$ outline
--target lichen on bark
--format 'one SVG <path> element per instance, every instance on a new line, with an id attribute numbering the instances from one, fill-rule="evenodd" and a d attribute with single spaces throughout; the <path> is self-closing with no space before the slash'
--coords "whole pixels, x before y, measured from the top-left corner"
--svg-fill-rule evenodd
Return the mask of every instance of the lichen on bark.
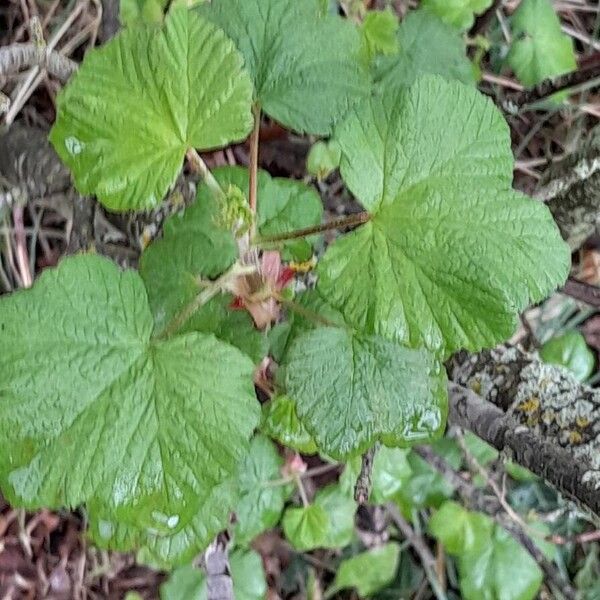
<path id="1" fill-rule="evenodd" d="M 480 404 L 471 396 L 451 391 L 453 407 L 451 414 L 495 446 L 510 451 L 521 464 L 546 479 L 572 498 L 580 500 L 597 514 L 600 510 L 600 391 L 581 384 L 565 369 L 541 362 L 535 354 L 529 354 L 513 346 L 503 346 L 475 355 L 457 354 L 450 365 L 451 377 L 455 383 L 471 391 L 481 400 Z"/>

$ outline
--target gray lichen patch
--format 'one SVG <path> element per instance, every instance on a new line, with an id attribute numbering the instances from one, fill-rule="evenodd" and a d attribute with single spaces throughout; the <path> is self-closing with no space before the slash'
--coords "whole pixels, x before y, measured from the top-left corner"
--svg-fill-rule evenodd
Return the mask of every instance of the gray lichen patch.
<path id="1" fill-rule="evenodd" d="M 501 408 L 514 423 L 514 427 L 525 428 L 540 439 L 565 449 L 573 456 L 574 463 L 584 468 L 583 481 L 593 484 L 596 489 L 600 489 L 600 392 L 581 384 L 564 369 L 541 362 L 536 355 L 526 353 L 515 347 L 501 347 L 472 356 L 458 356 L 452 366 L 452 377 L 456 382 L 469 388 L 486 400 Z"/>

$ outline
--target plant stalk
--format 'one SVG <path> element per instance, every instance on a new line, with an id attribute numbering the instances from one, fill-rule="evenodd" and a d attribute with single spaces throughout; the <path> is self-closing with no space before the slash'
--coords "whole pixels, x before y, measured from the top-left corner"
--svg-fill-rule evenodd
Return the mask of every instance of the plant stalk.
<path id="1" fill-rule="evenodd" d="M 366 223 L 370 220 L 371 216 L 368 212 L 361 212 L 334 220 L 321 224 L 301 229 L 265 237 L 260 237 L 254 240 L 254 243 L 259 245 L 275 243 L 309 236 L 327 231 L 349 227 Z"/>
<path id="2" fill-rule="evenodd" d="M 328 327 L 339 327 L 339 325 L 328 319 L 300 305 L 292 300 L 288 299 L 277 293 L 270 294 L 274 299 L 294 312 L 314 323 L 316 323 Z"/>
<path id="3" fill-rule="evenodd" d="M 207 303 L 219 293 L 227 290 L 229 284 L 239 276 L 255 272 L 256 267 L 252 266 L 242 266 L 236 263 L 217 279 L 208 283 L 205 288 L 170 321 L 156 339 L 161 340 L 167 339 L 178 331 L 194 314 L 198 310 Z"/>
<path id="4" fill-rule="evenodd" d="M 257 208 L 257 186 L 258 170 L 259 148 L 261 109 L 259 105 L 255 104 L 252 109 L 254 121 L 254 126 L 250 138 L 250 154 L 249 161 L 250 165 L 249 176 L 249 203 L 252 213 L 256 216 Z"/>

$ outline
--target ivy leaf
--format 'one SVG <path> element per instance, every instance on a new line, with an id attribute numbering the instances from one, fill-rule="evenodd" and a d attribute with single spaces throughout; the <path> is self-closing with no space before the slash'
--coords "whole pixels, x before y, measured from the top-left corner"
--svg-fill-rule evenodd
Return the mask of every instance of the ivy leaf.
<path id="1" fill-rule="evenodd" d="M 300 508 L 289 508 L 285 511 L 282 524 L 285 536 L 288 540 L 297 550 L 304 551 L 320 547 L 323 536 L 323 532 L 328 527 L 329 521 L 328 516 L 323 507 L 314 504 Z"/>
<path id="2" fill-rule="evenodd" d="M 536 597 L 543 579 L 542 572 L 532 557 L 503 529 L 499 525 L 494 525 L 491 541 L 485 548 L 461 556 L 459 561 L 460 589 L 465 600 L 479 600 L 483 598 L 494 598 L 498 600 L 531 600 Z"/>
<path id="3" fill-rule="evenodd" d="M 280 470 L 283 462 L 272 442 L 263 436 L 257 436 L 252 440 L 249 453 L 240 464 L 238 471 L 238 477 L 241 493 L 241 497 L 236 506 L 237 523 L 235 529 L 235 539 L 237 544 L 248 545 L 257 535 L 274 526 L 278 523 L 287 495 L 285 486 L 279 485 L 268 485 L 270 481 L 282 478 Z"/>
<path id="4" fill-rule="evenodd" d="M 155 323 L 155 334 L 161 334 L 170 323 L 201 293 L 208 281 L 217 277 L 229 268 L 237 257 L 236 243 L 231 233 L 220 228 L 217 203 L 209 195 L 199 193 L 196 202 L 186 209 L 184 213 L 170 216 L 164 224 L 162 238 L 152 243 L 142 254 L 140 262 L 140 273 L 145 283 Z M 242 350 L 257 363 L 266 355 L 267 338 L 254 327 L 251 317 L 246 311 L 234 311 L 229 308 L 234 299 L 231 295 L 225 294 L 212 299 L 198 310 L 179 328 L 178 333 L 197 332 L 210 333 Z"/>
<path id="5" fill-rule="evenodd" d="M 392 581 L 398 568 L 401 547 L 396 543 L 391 542 L 358 554 L 341 562 L 337 571 L 334 582 L 331 588 L 327 590 L 327 596 L 331 597 L 337 591 L 348 588 L 355 588 L 360 597 L 368 597 L 379 591 Z"/>
<path id="6" fill-rule="evenodd" d="M 315 440 L 320 450 L 337 459 L 342 459 L 361 453 L 378 440 L 392 446 L 411 444 L 429 440 L 443 431 L 447 410 L 447 400 L 444 373 L 440 366 L 426 351 L 408 349 L 377 336 L 356 334 L 344 329 L 324 327 L 303 334 L 294 342 L 286 357 L 285 372 L 285 386 L 288 394 L 297 401 L 297 414 Z"/>
<path id="7" fill-rule="evenodd" d="M 594 370 L 595 362 L 595 358 L 593 353 L 588 346 L 584 337 L 579 331 L 572 330 L 553 338 L 544 344 L 539 351 L 540 357 L 546 363 L 563 366 L 569 370 L 577 380 L 582 382 L 589 378 Z"/>
<path id="8" fill-rule="evenodd" d="M 493 0 L 423 0 L 423 6 L 430 10 L 448 24 L 463 29 L 470 29 L 474 22 L 474 16 L 482 13 L 491 6 Z"/>
<path id="9" fill-rule="evenodd" d="M 245 65 L 254 81 L 256 101 L 267 114 L 287 127 L 302 132 L 325 135 L 329 133 L 335 120 L 346 113 L 349 107 L 368 94 L 370 86 L 369 76 L 358 61 L 361 45 L 360 35 L 354 25 L 336 15 L 324 14 L 320 0 L 213 0 L 209 6 L 201 8 L 202 14 L 221 27 L 237 45 L 245 59 Z"/>
<path id="10" fill-rule="evenodd" d="M 315 496 L 314 503 L 304 507 L 287 509 L 284 515 L 282 523 L 285 535 L 288 540 L 297 550 L 306 551 L 318 548 L 340 548 L 349 544 L 354 534 L 354 517 L 356 510 L 356 503 L 336 483 L 322 489 Z"/>
<path id="11" fill-rule="evenodd" d="M 432 516 L 429 522 L 429 530 L 432 535 L 441 542 L 450 554 L 459 555 L 469 552 L 481 552 L 491 541 L 491 536 L 493 528 L 493 522 L 483 514 L 467 510 L 458 503 L 451 501 L 447 501 Z"/>
<path id="12" fill-rule="evenodd" d="M 382 504 L 391 499 L 402 488 L 403 482 L 409 478 L 412 472 L 408 459 L 408 450 L 404 449 L 380 447 L 375 454 L 371 476 L 371 490 L 369 501 L 374 504 Z M 361 468 L 361 457 L 357 456 L 348 461 L 340 479 L 340 483 L 347 493 L 352 494 Z"/>
<path id="13" fill-rule="evenodd" d="M 288 396 L 284 395 L 278 395 L 262 406 L 263 413 L 261 427 L 262 432 L 278 441 L 285 446 L 306 454 L 313 454 L 317 452 L 317 447 L 314 441 L 296 414 L 296 402 Z"/>
<path id="14" fill-rule="evenodd" d="M 257 184 L 258 206 L 258 228 L 260 235 L 267 236 L 283 233 L 319 224 L 322 218 L 323 206 L 320 198 L 315 189 L 300 182 L 282 178 L 273 178 L 265 171 L 259 169 Z M 237 187 L 248 196 L 249 184 L 249 176 L 248 169 L 240 167 L 220 167 L 212 171 L 219 184 L 225 189 L 232 185 Z M 286 241 L 282 254 L 283 260 L 307 260 L 311 258 L 313 245 L 318 240 L 318 236 L 312 236 L 308 238 Z M 207 186 L 203 185 L 198 189 L 198 201 L 211 202 L 211 193 Z"/>
<path id="15" fill-rule="evenodd" d="M 457 80 L 467 84 L 473 84 L 475 80 L 473 67 L 466 55 L 465 43 L 458 31 L 426 10 L 416 10 L 408 13 L 401 23 L 397 35 L 399 51 L 393 55 L 377 57 L 374 62 L 373 73 L 375 81 L 384 85 L 386 89 L 393 87 L 404 87 L 412 85 L 419 76 L 429 74 L 439 75 L 449 80 Z"/>
<path id="16" fill-rule="evenodd" d="M 252 84 L 246 72 L 242 70 L 242 56 L 220 30 L 194 13 L 182 9 L 169 12 L 163 28 L 148 25 L 124 30 L 102 48 L 88 52 L 78 72 L 58 97 L 58 114 L 50 138 L 61 158 L 72 170 L 78 190 L 83 194 L 95 194 L 106 207 L 113 210 L 136 210 L 153 208 L 159 203 L 180 172 L 186 149 L 193 148 L 205 149 L 223 146 L 246 137 L 252 126 L 251 104 Z"/>
<path id="17" fill-rule="evenodd" d="M 3 492 L 13 504 L 26 507 L 73 507 L 87 502 L 100 505 L 137 526 L 168 534 L 182 529 L 212 492 L 234 474 L 260 415 L 252 384 L 253 364 L 236 349 L 208 335 L 192 333 L 165 340 L 152 339 L 152 318 L 143 283 L 137 272 L 122 272 L 107 259 L 85 254 L 65 260 L 55 269 L 45 271 L 33 288 L 4 298 L 0 302 L 0 344 L 3 349 L 3 368 L 0 374 L 0 440 L 11 451 L 0 456 L 0 480 Z"/>
<path id="18" fill-rule="evenodd" d="M 357 329 L 414 346 L 424 345 L 445 355 L 462 348 L 475 351 L 483 347 L 491 347 L 510 336 L 517 326 L 517 312 L 544 298 L 566 279 L 570 265 L 570 251 L 562 239 L 547 207 L 512 190 L 512 155 L 507 125 L 493 103 L 469 87 L 437 77 L 424 77 L 408 90 L 391 91 L 357 108 L 335 133 L 342 150 L 341 173 L 348 187 L 372 214 L 371 221 L 339 239 L 328 248 L 318 268 L 318 291 Z"/>
<path id="19" fill-rule="evenodd" d="M 562 32 L 559 18 L 549 0 L 523 0 L 511 19 L 513 38 L 513 42 L 508 55 L 508 62 L 521 82 L 527 86 L 533 86 L 548 78 L 554 77 L 576 69 L 577 65 L 573 45 L 571 38 Z"/>

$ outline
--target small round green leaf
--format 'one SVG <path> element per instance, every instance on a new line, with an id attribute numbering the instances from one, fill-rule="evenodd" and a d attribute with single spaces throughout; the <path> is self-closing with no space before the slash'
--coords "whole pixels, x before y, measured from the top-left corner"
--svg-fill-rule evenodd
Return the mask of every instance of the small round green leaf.
<path id="1" fill-rule="evenodd" d="M 315 505 L 322 507 L 328 516 L 328 526 L 322 531 L 323 536 L 319 546 L 323 548 L 342 548 L 349 544 L 353 538 L 355 525 L 354 520 L 357 506 L 352 496 L 350 496 L 337 484 L 333 484 L 321 489 L 316 495 L 314 501 Z"/>
<path id="2" fill-rule="evenodd" d="M 306 507 L 296 508 L 288 508 L 284 514 L 282 524 L 286 539 L 298 550 L 305 551 L 320 547 L 323 539 L 323 532 L 328 528 L 329 520 L 327 513 L 324 508 L 318 505 L 312 504 Z"/>
<path id="3" fill-rule="evenodd" d="M 423 6 L 430 10 L 448 24 L 463 29 L 469 29 L 473 24 L 474 20 L 474 16 L 482 13 L 491 6 L 493 0 L 423 0 Z"/>
<path id="4" fill-rule="evenodd" d="M 572 39 L 561 31 L 561 23 L 550 0 L 523 0 L 513 15 L 511 22 L 512 26 L 513 42 L 508 57 L 508 62 L 521 82 L 527 86 L 533 86 L 548 78 L 554 77 L 576 69 L 577 65 Z"/>
<path id="5" fill-rule="evenodd" d="M 460 589 L 465 600 L 480 600 L 484 598 L 493 598 L 497 600 L 532 600 L 536 597 L 543 579 L 543 573 L 535 561 L 529 554 L 512 536 L 499 526 L 495 525 L 490 543 L 484 548 L 477 551 L 463 554 L 459 561 Z"/>
<path id="6" fill-rule="evenodd" d="M 593 353 L 588 346 L 584 337 L 580 332 L 573 330 L 551 339 L 542 346 L 539 352 L 540 356 L 544 362 L 557 365 L 563 366 L 569 370 L 576 379 L 583 382 L 590 377 L 594 370 L 595 364 L 595 358 Z"/>
<path id="7" fill-rule="evenodd" d="M 355 588 L 361 597 L 370 597 L 390 583 L 396 574 L 398 567 L 401 550 L 399 544 L 391 542 L 382 546 L 371 549 L 343 561 L 338 568 L 332 588 L 326 590 L 329 597 L 335 591 L 350 588 Z"/>
<path id="8" fill-rule="evenodd" d="M 327 178 L 334 170 L 338 168 L 341 156 L 341 152 L 339 146 L 335 140 L 331 140 L 327 142 L 323 141 L 317 141 L 311 148 L 307 157 L 307 172 L 321 181 Z"/>
<path id="9" fill-rule="evenodd" d="M 411 350 L 376 336 L 354 334 L 345 329 L 325 327 L 306 332 L 295 341 L 287 355 L 285 367 L 285 384 L 288 394 L 296 400 L 298 416 L 315 440 L 320 450 L 335 458 L 343 459 L 364 451 L 378 440 L 387 445 L 394 446 L 426 442 L 444 431 L 447 408 L 447 398 L 444 370 L 425 350 Z"/>
<path id="10" fill-rule="evenodd" d="M 102 48 L 88 52 L 80 69 L 58 98 L 58 114 L 50 138 L 59 155 L 72 170 L 78 190 L 83 194 L 95 194 L 106 207 L 113 210 L 136 210 L 153 208 L 159 203 L 180 172 L 186 150 L 190 148 L 206 149 L 223 146 L 246 137 L 252 126 L 252 84 L 247 73 L 242 68 L 242 57 L 222 31 L 192 12 L 181 9 L 169 12 L 163 28 L 147 25 L 124 30 Z"/>
<path id="11" fill-rule="evenodd" d="M 387 55 L 394 54 L 399 50 L 399 43 L 396 34 L 398 27 L 398 18 L 394 12 L 390 9 L 381 11 L 372 10 L 367 12 L 362 24 L 361 29 L 366 56 L 370 59 L 379 54 Z"/>
<path id="12" fill-rule="evenodd" d="M 243 550 L 237 549 L 231 554 L 230 561 L 230 568 L 233 584 L 233 588 L 235 600 L 263 600 L 267 594 L 267 584 L 262 559 L 258 553 L 252 550 Z"/>
<path id="13" fill-rule="evenodd" d="M 432 516 L 429 522 L 430 533 L 441 542 L 450 554 L 459 555 L 469 552 L 477 552 L 482 550 L 491 543 L 491 538 L 493 527 L 493 522 L 487 516 L 480 513 L 469 511 L 459 504 L 452 501 L 447 501 Z"/>

